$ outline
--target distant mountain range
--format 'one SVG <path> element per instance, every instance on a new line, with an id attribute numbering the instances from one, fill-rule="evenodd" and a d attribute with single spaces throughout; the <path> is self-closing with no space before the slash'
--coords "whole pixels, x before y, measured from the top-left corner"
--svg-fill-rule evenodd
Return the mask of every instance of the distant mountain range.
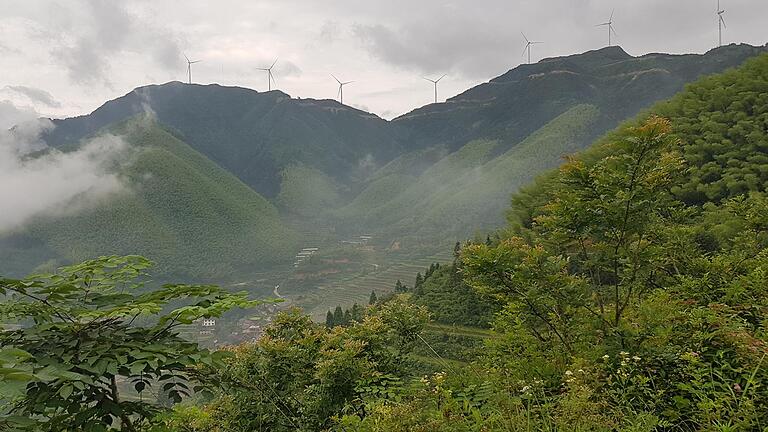
<path id="1" fill-rule="evenodd" d="M 48 144 L 68 152 L 88 137 L 107 132 L 124 134 L 140 154 L 122 174 L 130 180 L 132 193 L 74 215 L 40 218 L 14 234 L 0 234 L 0 273 L 23 273 L 42 263 L 50 265 L 108 253 L 141 253 L 157 260 L 165 274 L 207 280 L 230 279 L 289 262 L 300 243 L 300 234 L 322 225 L 339 236 L 366 231 L 378 238 L 408 244 L 437 244 L 461 238 L 478 229 L 499 226 L 511 193 L 540 173 L 558 164 L 564 155 L 584 149 L 599 136 L 658 101 L 668 98 L 702 75 L 721 72 L 767 51 L 766 47 L 731 45 L 700 55 L 651 54 L 634 58 L 616 46 L 521 66 L 442 103 L 430 104 L 390 121 L 330 100 L 295 99 L 277 90 L 263 93 L 237 87 L 172 83 L 142 87 L 105 104 L 89 115 L 54 121 L 55 127 L 44 138 Z"/>

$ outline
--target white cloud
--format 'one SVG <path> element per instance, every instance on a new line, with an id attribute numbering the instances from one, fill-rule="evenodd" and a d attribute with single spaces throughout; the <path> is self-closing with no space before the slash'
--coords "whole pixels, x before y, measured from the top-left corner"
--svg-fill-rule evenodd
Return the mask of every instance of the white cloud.
<path id="1" fill-rule="evenodd" d="M 35 216 L 66 213 L 91 204 L 102 197 L 123 190 L 123 184 L 114 171 L 116 160 L 123 159 L 127 146 L 120 137 L 108 135 L 93 139 L 77 150 L 67 153 L 47 148 L 40 138 L 41 134 L 53 127 L 51 121 L 38 119 L 33 111 L 15 109 L 10 103 L 4 102 L 0 104 L 0 117 L 3 129 L 0 133 L 0 202 L 2 206 L 0 213 L 0 233 L 19 228 Z M 14 117 L 18 123 L 10 129 L 4 129 Z"/>
<path id="2" fill-rule="evenodd" d="M 6 92 L 14 93 L 27 99 L 32 104 L 40 104 L 50 108 L 61 108 L 61 103 L 54 98 L 49 92 L 39 88 L 19 85 L 14 86 L 7 86 L 1 91 Z"/>

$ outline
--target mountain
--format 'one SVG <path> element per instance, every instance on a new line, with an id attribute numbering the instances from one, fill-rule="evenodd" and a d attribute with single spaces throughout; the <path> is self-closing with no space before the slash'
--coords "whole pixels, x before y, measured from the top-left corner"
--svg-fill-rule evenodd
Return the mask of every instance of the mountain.
<path id="1" fill-rule="evenodd" d="M 657 101 L 668 98 L 702 75 L 717 73 L 738 65 L 748 58 L 766 51 L 766 47 L 756 47 L 748 45 L 731 45 L 714 49 L 704 54 L 673 55 L 656 53 L 633 57 L 617 46 L 591 51 L 576 55 L 545 59 L 535 64 L 524 64 L 488 82 L 472 88 L 440 104 L 430 104 L 395 119 L 393 123 L 400 125 L 409 131 L 407 138 L 410 144 L 425 147 L 441 144 L 453 149 L 475 139 L 498 139 L 508 146 L 514 145 L 572 107 L 579 104 L 591 104 L 602 108 L 601 124 L 613 124 L 607 130 Z"/>
<path id="2" fill-rule="evenodd" d="M 38 217 L 20 231 L 0 236 L 0 255 L 4 274 L 21 273 L 48 259 L 47 267 L 101 255 L 122 254 L 142 254 L 157 262 L 160 277 L 171 280 L 180 278 L 202 281 L 223 281 L 241 275 L 251 275 L 268 267 L 288 261 L 297 247 L 297 234 L 285 226 L 273 205 L 235 177 L 186 144 L 154 121 L 139 116 L 101 131 L 119 136 L 130 146 L 130 162 L 118 170 L 126 185 L 125 189 L 71 214 Z"/>
<path id="3" fill-rule="evenodd" d="M 50 146 L 59 146 L 79 140 L 113 123 L 141 113 L 151 112 L 158 122 L 174 130 L 192 147 L 238 177 L 245 183 L 264 196 L 274 199 L 280 191 L 281 175 L 284 169 L 300 164 L 319 170 L 345 184 L 366 177 L 371 169 L 390 160 L 402 152 L 403 146 L 396 129 L 386 121 L 372 114 L 328 100 L 294 99 L 279 91 L 261 93 L 245 88 L 172 82 L 165 84 L 140 87 L 124 96 L 106 103 L 89 115 L 53 121 L 56 127 L 44 138 Z"/>
<path id="4" fill-rule="evenodd" d="M 699 55 L 651 54 L 634 58 L 617 46 L 523 65 L 444 102 L 423 107 L 391 121 L 329 100 L 297 99 L 279 91 L 259 92 L 244 88 L 174 82 L 137 88 L 124 96 L 108 102 L 89 115 L 53 121 L 56 126 L 43 137 L 50 146 L 67 149 L 126 120 L 148 114 L 154 119 L 143 135 L 128 139 L 154 157 L 132 165 L 165 180 L 123 202 L 46 222 L 36 222 L 22 234 L 2 235 L 0 246 L 7 267 L 21 269 L 47 260 L 68 261 L 94 254 L 114 252 L 146 253 L 158 257 L 167 272 L 184 271 L 204 280 L 250 273 L 283 264 L 305 243 L 337 244 L 337 240 L 365 233 L 373 234 L 378 247 L 397 242 L 403 250 L 428 249 L 466 237 L 475 229 L 488 230 L 500 226 L 510 195 L 542 172 L 559 164 L 563 156 L 582 150 L 602 134 L 661 100 L 669 98 L 695 79 L 740 65 L 747 59 L 767 51 L 765 47 L 730 45 Z"/>
<path id="5" fill-rule="evenodd" d="M 510 194 L 542 172 L 559 164 L 564 156 L 585 148 L 597 138 L 656 102 L 671 97 L 697 78 L 738 66 L 750 57 L 766 52 L 766 47 L 733 45 L 719 48 L 702 55 L 651 54 L 634 58 L 616 46 L 578 55 L 548 59 L 533 65 L 523 65 L 489 82 L 471 89 L 441 104 L 428 105 L 396 119 L 392 123 L 406 130 L 409 147 L 436 149 L 447 155 L 420 173 L 412 169 L 412 164 L 402 162 L 414 159 L 423 160 L 421 149 L 406 155 L 392 163 L 399 168 L 385 167 L 355 199 L 337 214 L 349 226 L 359 222 L 360 229 L 398 236 L 411 235 L 418 244 L 448 235 L 460 238 L 469 235 L 476 229 L 492 229 L 501 225 Z M 398 178 L 410 179 L 404 188 L 398 182 Z"/>

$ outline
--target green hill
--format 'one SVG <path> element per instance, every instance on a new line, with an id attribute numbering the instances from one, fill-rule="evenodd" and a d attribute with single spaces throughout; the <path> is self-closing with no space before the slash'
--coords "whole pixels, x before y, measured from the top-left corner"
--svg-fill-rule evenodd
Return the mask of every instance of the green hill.
<path id="1" fill-rule="evenodd" d="M 610 143 L 621 136 L 629 126 L 636 125 L 652 115 L 658 115 L 671 120 L 674 133 L 681 139 L 679 150 L 686 162 L 687 174 L 681 184 L 675 186 L 674 192 L 679 199 L 690 205 L 717 204 L 728 198 L 750 192 L 765 192 L 768 187 L 768 78 L 768 55 L 764 54 L 748 61 L 740 68 L 699 80 L 668 101 L 659 103 L 621 128 L 608 134 L 577 156 L 589 164 L 613 152 Z M 544 173 L 535 183 L 526 187 L 513 197 L 513 206 L 508 217 L 513 226 L 528 226 L 557 179 L 556 172 Z"/>
<path id="2" fill-rule="evenodd" d="M 39 218 L 27 226 L 24 231 L 1 238 L 4 273 L 14 273 L 26 270 L 39 262 L 39 256 L 47 257 L 49 265 L 109 254 L 142 254 L 157 262 L 163 278 L 223 281 L 250 275 L 269 266 L 287 261 L 295 250 L 298 236 L 282 224 L 277 209 L 265 199 L 230 174 L 153 122 L 137 118 L 109 130 L 124 138 L 135 152 L 130 164 L 119 173 L 127 180 L 128 190 L 71 215 Z"/>
<path id="3" fill-rule="evenodd" d="M 560 115 L 518 145 L 494 158 L 490 157 L 499 143 L 495 141 L 473 141 L 426 170 L 423 174 L 403 187 L 395 179 L 402 178 L 396 173 L 375 182 L 360 194 L 352 204 L 341 211 L 351 220 L 362 220 L 363 226 L 379 226 L 379 230 L 392 235 L 417 236 L 428 239 L 449 234 L 459 238 L 467 236 L 475 229 L 493 229 L 503 222 L 503 211 L 510 195 L 541 172 L 556 166 L 562 157 L 577 150 L 580 142 L 593 134 L 593 127 L 599 116 L 599 109 L 590 105 L 579 105 Z M 398 188 L 399 193 L 381 191 L 383 180 Z M 368 195 L 379 196 L 378 200 L 370 199 Z M 375 200 L 375 207 L 369 204 Z"/>
<path id="4" fill-rule="evenodd" d="M 366 177 L 376 168 L 385 164 L 402 152 L 398 130 L 381 118 L 331 100 L 295 99 L 279 91 L 261 93 L 245 88 L 172 82 L 164 84 L 140 87 L 120 98 L 108 102 L 89 115 L 54 121 L 56 127 L 45 138 L 50 145 L 59 146 L 78 140 L 102 128 L 136 114 L 152 112 L 160 123 L 175 130 L 190 146 L 236 176 L 265 197 L 272 198 L 279 194 L 283 170 L 292 165 L 301 164 L 318 170 L 342 182 L 354 182 Z"/>
<path id="5" fill-rule="evenodd" d="M 739 65 L 746 59 L 765 51 L 765 47 L 734 45 L 713 50 L 706 54 L 676 56 L 657 53 L 634 58 L 616 46 L 572 56 L 544 60 L 534 65 L 523 65 L 489 82 L 469 90 L 442 104 L 432 104 L 395 119 L 392 123 L 406 129 L 410 147 L 431 146 L 424 150 L 416 150 L 384 167 L 350 204 L 338 213 L 346 226 L 387 236 L 412 237 L 419 243 L 450 235 L 460 238 L 470 235 L 475 230 L 495 229 L 503 222 L 502 211 L 507 205 L 510 194 L 542 172 L 558 165 L 565 156 L 583 149 L 604 133 L 658 101 L 671 97 L 687 83 L 701 76 Z M 496 143 L 478 160 L 475 150 L 479 141 Z M 409 178 L 414 175 L 418 178 L 403 188 L 397 178 Z M 434 163 L 434 154 L 448 154 Z M 419 172 L 412 167 L 428 167 Z"/>

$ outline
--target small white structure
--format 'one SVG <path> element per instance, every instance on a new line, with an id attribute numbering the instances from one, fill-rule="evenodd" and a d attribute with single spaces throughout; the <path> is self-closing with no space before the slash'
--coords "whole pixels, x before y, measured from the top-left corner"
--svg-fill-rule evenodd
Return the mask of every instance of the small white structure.
<path id="1" fill-rule="evenodd" d="M 216 320 L 212 318 L 203 318 L 201 325 L 204 327 L 215 327 L 216 324 Z"/>

